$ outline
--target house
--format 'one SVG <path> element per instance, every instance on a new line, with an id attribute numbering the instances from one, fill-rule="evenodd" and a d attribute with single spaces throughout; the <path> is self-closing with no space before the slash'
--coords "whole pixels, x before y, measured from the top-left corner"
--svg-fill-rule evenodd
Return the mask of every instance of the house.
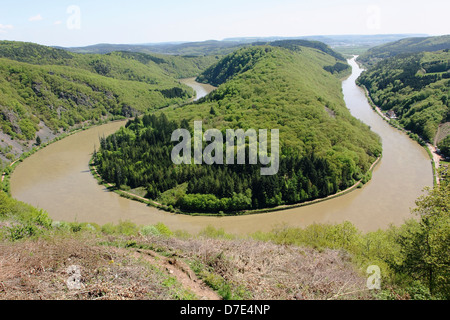
<path id="1" fill-rule="evenodd" d="M 386 116 L 391 119 L 397 119 L 397 117 L 394 111 L 392 110 L 390 110 L 386 112 Z"/>

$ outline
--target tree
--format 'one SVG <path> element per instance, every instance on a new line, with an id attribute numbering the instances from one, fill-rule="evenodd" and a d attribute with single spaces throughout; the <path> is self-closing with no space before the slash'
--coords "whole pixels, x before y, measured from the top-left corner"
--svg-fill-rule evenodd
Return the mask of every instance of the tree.
<path id="1" fill-rule="evenodd" d="M 36 145 L 39 146 L 41 145 L 41 140 L 40 136 L 37 136 L 36 141 Z"/>
<path id="2" fill-rule="evenodd" d="M 412 211 L 420 216 L 420 221 L 412 220 L 405 224 L 396 239 L 401 249 L 401 262 L 394 267 L 399 271 L 403 272 L 423 282 L 428 288 L 432 295 L 441 295 L 447 299 L 450 298 L 450 189 L 450 184 L 446 175 L 440 184 L 433 189 L 428 189 L 428 195 L 423 196 L 416 201 L 417 207 Z"/>
<path id="3" fill-rule="evenodd" d="M 439 149 L 441 150 L 442 154 L 446 156 L 446 157 L 450 157 L 450 135 L 449 135 L 438 144 Z"/>

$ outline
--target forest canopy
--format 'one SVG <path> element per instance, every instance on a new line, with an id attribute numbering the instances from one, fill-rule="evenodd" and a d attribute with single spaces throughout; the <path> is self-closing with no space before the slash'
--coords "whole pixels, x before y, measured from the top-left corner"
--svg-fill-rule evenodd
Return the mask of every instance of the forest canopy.
<path id="1" fill-rule="evenodd" d="M 168 205 L 190 212 L 206 212 L 210 213 L 229 212 L 270 207 L 301 202 L 327 196 L 352 186 L 357 180 L 367 180 L 366 174 L 374 160 L 381 155 L 381 144 L 378 137 L 362 122 L 352 117 L 343 100 L 339 75 L 333 75 L 325 70 L 326 66 L 334 66 L 339 62 L 334 56 L 326 55 L 314 48 L 304 47 L 294 50 L 273 46 L 254 46 L 246 49 L 240 49 L 224 58 L 203 73 L 200 78 L 213 84 L 219 84 L 219 88 L 198 102 L 178 107 L 170 107 L 161 112 L 132 120 L 117 133 L 101 140 L 101 148 L 96 154 L 96 165 L 103 178 L 119 187 L 145 188 L 148 197 Z M 227 129 L 279 129 L 281 154 L 278 174 L 271 176 L 260 176 L 260 165 L 229 165 L 174 165 L 171 160 L 171 151 L 174 145 L 170 138 L 174 129 L 183 128 L 192 131 L 194 120 L 203 120 L 204 130 L 215 128 L 223 132 Z"/>
<path id="2" fill-rule="evenodd" d="M 193 96 L 193 89 L 180 83 L 176 78 L 196 76 L 219 59 L 215 56 L 201 57 L 191 57 L 156 55 L 137 53 L 114 52 L 106 54 L 79 54 L 31 43 L 8 41 L 0 41 L 0 130 L 14 139 L 33 141 L 37 138 L 36 133 L 41 127 L 46 126 L 55 134 L 73 127 L 78 124 L 132 116 L 171 105 L 184 103 Z"/>
<path id="3" fill-rule="evenodd" d="M 358 84 L 365 85 L 374 103 L 384 111 L 393 110 L 399 124 L 405 128 L 421 136 L 426 140 L 433 141 L 440 123 L 450 122 L 450 50 L 441 51 L 410 54 L 400 54 L 392 58 L 381 61 L 375 66 L 362 74 L 357 80 Z"/>

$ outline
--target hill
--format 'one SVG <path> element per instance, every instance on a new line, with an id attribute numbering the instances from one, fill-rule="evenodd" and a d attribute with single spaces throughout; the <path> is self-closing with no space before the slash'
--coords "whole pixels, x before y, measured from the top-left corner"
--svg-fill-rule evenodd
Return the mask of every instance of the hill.
<path id="1" fill-rule="evenodd" d="M 183 56 L 160 54 L 149 54 L 137 52 L 127 52 L 121 51 L 112 53 L 113 54 L 128 59 L 133 59 L 145 65 L 151 65 L 155 64 L 169 75 L 177 79 L 196 77 L 197 76 L 206 69 L 217 62 L 221 57 L 216 55 L 200 56 Z"/>
<path id="2" fill-rule="evenodd" d="M 249 70 L 255 65 L 262 56 L 260 51 L 256 50 L 250 50 L 243 49 L 236 51 L 233 55 L 229 55 L 221 60 L 220 62 L 210 67 L 201 74 L 197 79 L 197 81 L 210 84 L 217 86 L 227 81 L 232 77 L 236 76 Z M 315 41 L 297 40 L 284 40 L 282 41 L 275 41 L 267 43 L 254 43 L 253 46 L 264 46 L 264 45 L 289 49 L 291 51 L 301 52 L 302 48 L 313 48 L 337 59 L 336 64 L 324 67 L 325 70 L 334 73 L 341 74 L 350 72 L 350 68 L 345 59 L 342 55 L 334 51 L 323 43 Z"/>
<path id="3" fill-rule="evenodd" d="M 441 183 L 418 201 L 415 211 L 422 220 L 411 219 L 402 226 L 362 234 L 350 222 L 334 225 L 312 225 L 304 229 L 281 226 L 269 232 L 258 232 L 241 238 L 209 226 L 195 235 L 179 230 L 171 230 L 162 224 L 139 226 L 125 221 L 117 225 L 52 221 L 45 212 L 15 200 L 0 192 L 0 297 L 6 300 L 180 300 L 214 299 L 233 300 L 322 300 L 365 299 L 408 300 L 449 299 L 450 294 L 448 286 L 449 266 L 448 261 L 449 255 L 448 244 L 450 233 L 449 215 L 449 184 Z M 383 277 L 378 290 L 369 289 L 368 284 L 377 285 L 375 266 Z"/>
<path id="4" fill-rule="evenodd" d="M 442 35 L 444 36 L 428 37 L 412 37 L 381 45 L 371 48 L 357 58 L 357 61 L 363 64 L 367 68 L 369 68 L 376 65 L 376 63 L 384 59 L 396 56 L 397 54 L 407 53 L 432 52 L 446 49 L 450 49 L 450 35 Z"/>
<path id="5" fill-rule="evenodd" d="M 108 181 L 134 188 L 146 188 L 149 197 L 181 209 L 196 212 L 224 212 L 263 208 L 300 202 L 326 196 L 345 189 L 364 177 L 370 166 L 381 153 L 381 145 L 376 135 L 365 125 L 351 116 L 343 100 L 339 75 L 326 70 L 341 61 L 315 48 L 300 46 L 289 49 L 276 46 L 253 46 L 249 48 L 240 49 L 225 57 L 199 77 L 214 84 L 220 84 L 218 89 L 197 103 L 177 108 L 166 108 L 163 115 L 149 115 L 130 121 L 124 129 L 102 141 L 102 148 L 97 155 L 97 165 L 100 173 Z M 181 165 L 173 169 L 170 152 L 174 144 L 169 139 L 174 128 L 187 128 L 192 131 L 194 119 L 203 121 L 203 128 L 232 129 L 279 129 L 281 146 L 280 167 L 277 175 L 260 177 L 260 165 L 217 165 L 205 166 Z"/>
<path id="6" fill-rule="evenodd" d="M 192 96 L 193 92 L 191 88 L 179 83 L 175 78 L 196 76 L 209 65 L 218 60 L 214 57 L 171 57 L 115 52 L 103 55 L 93 54 L 77 54 L 31 43 L 0 41 L 0 96 L 1 160 L 10 160 L 28 149 L 37 137 L 36 133 L 40 132 L 40 140 L 45 140 L 80 124 L 96 122 L 119 117 L 128 117 L 151 110 L 186 101 Z"/>
<path id="7" fill-rule="evenodd" d="M 409 54 L 399 54 L 394 57 L 383 60 L 362 74 L 357 80 L 358 84 L 363 85 L 367 88 L 370 96 L 375 104 L 385 111 L 393 111 L 396 119 L 390 120 L 421 136 L 432 143 L 437 132 L 439 125 L 450 121 L 450 51 L 446 50 Z"/>
<path id="8" fill-rule="evenodd" d="M 244 42 L 236 41 L 225 41 L 209 40 L 207 41 L 180 43 L 167 43 L 145 44 L 100 44 L 84 47 L 62 48 L 66 50 L 77 53 L 97 53 L 102 54 L 116 51 L 133 52 L 152 54 L 157 53 L 171 55 L 192 55 L 196 56 L 219 55 L 228 54 L 239 48 L 248 45 Z"/>
<path id="9" fill-rule="evenodd" d="M 348 237 L 359 237 L 357 230 L 349 224 L 305 230 L 304 235 L 319 231 L 321 239 L 328 239 L 321 250 L 314 249 L 307 242 L 287 245 L 273 233 L 254 235 L 246 239 L 236 237 L 210 227 L 203 230 L 197 235 L 190 235 L 178 230 L 172 231 L 162 224 L 139 226 L 126 222 L 116 225 L 103 225 L 60 222 L 49 219 L 46 213 L 14 200 L 0 192 L 0 284 L 0 295 L 2 299 L 32 300 L 36 299 L 85 300 L 237 300 L 353 299 L 375 299 L 374 295 L 365 288 L 366 278 L 351 259 L 350 255 L 332 247 L 340 241 L 340 230 L 345 231 Z M 303 231 L 291 230 L 300 235 Z"/>
<path id="10" fill-rule="evenodd" d="M 214 55 L 226 55 L 240 48 L 248 46 L 255 43 L 267 43 L 275 41 L 298 40 L 303 40 L 314 41 L 324 43 L 334 49 L 347 50 L 357 47 L 366 50 L 371 47 L 398 40 L 405 38 L 427 36 L 422 34 L 384 34 L 380 35 L 329 35 L 323 36 L 319 35 L 313 36 L 289 37 L 281 37 L 277 36 L 269 37 L 247 37 L 227 38 L 220 41 L 215 40 L 211 40 L 195 42 L 177 42 L 159 43 L 137 44 L 99 44 L 83 47 L 58 48 L 72 52 L 79 53 L 94 53 L 101 54 L 110 53 L 115 51 L 134 52 L 153 54 L 157 53 L 169 55 L 193 55 L 197 56 Z"/>
<path id="11" fill-rule="evenodd" d="M 186 78 L 196 76 L 218 60 L 219 57 L 213 56 L 178 56 L 158 54 L 150 54 L 120 51 L 116 52 L 109 52 L 105 54 L 78 54 L 59 49 L 53 48 L 32 43 L 28 43 L 7 41 L 0 41 L 0 57 L 36 65 L 59 65 L 82 69 L 105 76 L 123 80 L 129 80 L 163 85 L 167 82 L 175 83 L 173 78 Z"/>

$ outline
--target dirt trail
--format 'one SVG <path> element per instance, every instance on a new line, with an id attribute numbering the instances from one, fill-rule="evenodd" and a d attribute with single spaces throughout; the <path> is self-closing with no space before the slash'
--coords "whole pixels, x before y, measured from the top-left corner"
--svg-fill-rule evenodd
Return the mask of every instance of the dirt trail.
<path id="1" fill-rule="evenodd" d="M 434 165 L 435 165 L 436 177 L 436 183 L 439 184 L 440 182 L 438 171 L 440 167 L 441 156 L 437 153 L 437 150 L 435 145 L 430 145 L 432 144 L 427 143 L 427 147 L 430 151 L 433 157 Z"/>
<path id="2" fill-rule="evenodd" d="M 184 288 L 189 290 L 201 299 L 204 300 L 221 300 L 221 297 L 199 279 L 185 262 L 175 257 L 169 258 L 163 256 L 151 250 L 139 249 L 132 253 L 132 256 L 137 259 L 142 259 L 154 266 L 164 270 L 169 274 L 177 279 L 177 280 Z"/>

